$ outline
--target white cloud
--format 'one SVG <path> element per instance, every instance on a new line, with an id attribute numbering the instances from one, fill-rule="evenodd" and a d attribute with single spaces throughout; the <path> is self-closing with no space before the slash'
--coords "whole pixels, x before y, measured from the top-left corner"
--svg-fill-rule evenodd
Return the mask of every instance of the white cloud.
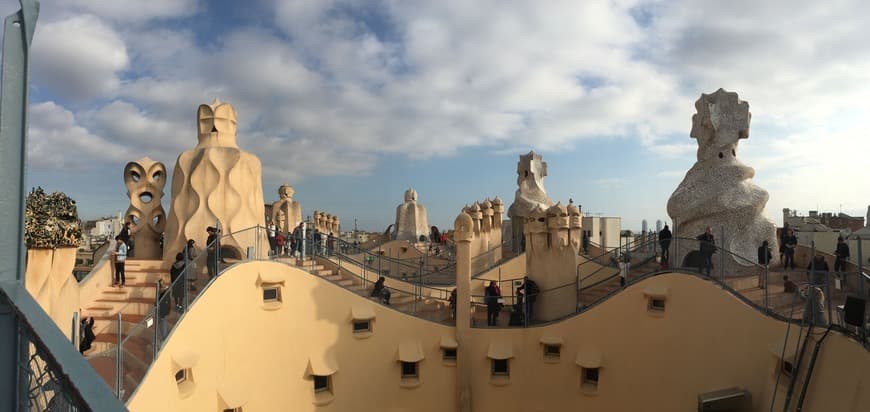
<path id="1" fill-rule="evenodd" d="M 59 21 L 38 24 L 34 35 L 31 65 L 37 87 L 44 93 L 76 101 L 80 101 L 113 95 L 121 84 L 120 73 L 126 68 L 129 62 L 125 45 L 116 31 L 99 19 L 91 15 L 81 15 Z"/>
<path id="2" fill-rule="evenodd" d="M 102 17 L 122 22 L 143 22 L 154 19 L 180 17 L 193 14 L 197 10 L 198 0 L 113 0 L 109 1 L 101 0 L 65 0 L 65 6 L 95 14 Z"/>
<path id="3" fill-rule="evenodd" d="M 52 169 L 79 169 L 93 167 L 97 164 L 104 164 L 132 160 L 130 151 L 122 145 L 117 144 L 94 134 L 79 124 L 72 112 L 53 102 L 44 102 L 31 105 L 30 110 L 30 118 L 28 148 L 28 154 L 29 162 L 36 166 Z"/>

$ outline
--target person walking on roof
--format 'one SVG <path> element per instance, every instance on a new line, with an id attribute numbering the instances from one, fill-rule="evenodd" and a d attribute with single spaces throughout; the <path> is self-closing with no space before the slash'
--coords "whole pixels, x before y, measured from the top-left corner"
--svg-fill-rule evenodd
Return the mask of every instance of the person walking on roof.
<path id="1" fill-rule="evenodd" d="M 658 233 L 659 241 L 662 250 L 661 255 L 661 261 L 662 265 L 669 265 L 669 248 L 672 238 L 672 234 L 667 224 L 665 224 L 663 229 Z"/>

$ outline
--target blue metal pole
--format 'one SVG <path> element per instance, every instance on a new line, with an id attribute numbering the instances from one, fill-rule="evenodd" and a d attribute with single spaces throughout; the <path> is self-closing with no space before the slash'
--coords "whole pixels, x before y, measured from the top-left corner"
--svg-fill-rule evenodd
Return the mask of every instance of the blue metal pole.
<path id="1" fill-rule="evenodd" d="M 28 110 L 28 81 L 29 51 L 39 11 L 39 3 L 33 0 L 20 0 L 21 9 L 5 18 L 2 57 L 2 74 L 0 92 L 0 234 L 0 281 L 16 282 L 24 286 L 25 251 L 24 236 L 26 148 Z M 20 320 L 4 300 L 0 305 L 0 410 L 23 410 L 26 406 L 26 381 L 19 364 L 27 360 L 27 341 L 20 336 L 19 329 Z"/>

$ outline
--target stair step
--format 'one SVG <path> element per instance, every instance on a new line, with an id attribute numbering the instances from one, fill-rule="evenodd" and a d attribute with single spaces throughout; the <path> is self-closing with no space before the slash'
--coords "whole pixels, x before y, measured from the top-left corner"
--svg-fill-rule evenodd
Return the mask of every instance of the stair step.
<path id="1" fill-rule="evenodd" d="M 136 324 L 140 322 L 145 319 L 145 315 L 135 314 L 121 313 L 121 320 L 124 322 L 132 323 Z M 117 320 L 117 313 L 114 314 L 97 315 L 91 316 L 96 320 Z"/>
<path id="2" fill-rule="evenodd" d="M 102 297 L 104 298 L 99 298 L 94 301 L 97 302 L 112 302 L 116 303 L 120 302 L 133 303 L 137 303 L 154 304 L 154 298 L 133 297 L 127 298 L 118 298 Z"/>

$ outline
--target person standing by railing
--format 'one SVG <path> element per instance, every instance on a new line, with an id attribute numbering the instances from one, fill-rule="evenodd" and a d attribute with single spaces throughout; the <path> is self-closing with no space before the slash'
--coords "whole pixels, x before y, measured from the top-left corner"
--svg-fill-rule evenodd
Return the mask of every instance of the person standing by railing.
<path id="1" fill-rule="evenodd" d="M 836 257 L 834 267 L 834 271 L 838 273 L 838 274 L 843 271 L 846 271 L 846 263 L 850 256 L 850 251 L 848 246 L 845 242 L 843 236 L 838 236 L 835 254 Z M 842 283 L 841 287 L 845 289 L 846 285 L 846 276 L 842 276 Z"/>
<path id="2" fill-rule="evenodd" d="M 708 226 L 703 234 L 696 237 L 700 242 L 700 249 L 699 251 L 702 258 L 702 265 L 700 268 L 699 272 L 706 272 L 706 276 L 710 276 L 713 265 L 712 260 L 712 255 L 716 252 L 715 239 L 712 232 L 712 228 Z"/>
<path id="3" fill-rule="evenodd" d="M 658 236 L 660 245 L 662 250 L 661 255 L 661 263 L 663 268 L 669 266 L 669 248 L 672 238 L 672 234 L 667 224 L 665 224 L 663 229 L 659 232 Z"/>
<path id="4" fill-rule="evenodd" d="M 487 326 L 496 326 L 501 306 L 501 291 L 496 281 L 491 281 L 489 285 L 485 288 L 484 301 L 487 307 Z"/>
<path id="5" fill-rule="evenodd" d="M 127 256 L 128 248 L 119 234 L 116 238 L 117 248 L 112 252 L 115 264 L 115 281 L 113 286 L 123 287 L 125 284 L 125 263 Z"/>
<path id="6" fill-rule="evenodd" d="M 523 277 L 523 283 L 517 290 L 518 294 L 520 291 L 524 292 L 525 296 L 524 316 L 527 323 L 531 323 L 534 318 L 534 306 L 540 291 L 536 283 L 527 276 Z"/>
<path id="7" fill-rule="evenodd" d="M 212 227 L 208 227 L 206 230 L 209 235 L 206 242 L 207 244 L 207 267 L 208 275 L 210 280 L 214 278 L 218 272 L 218 262 L 217 245 L 218 233 L 216 228 Z"/>
<path id="8" fill-rule="evenodd" d="M 186 268 L 185 263 L 185 257 L 183 253 L 178 253 L 175 258 L 177 258 L 170 268 L 170 279 L 172 283 L 172 293 L 175 303 L 176 311 L 183 314 L 184 308 L 182 304 L 184 296 L 184 291 L 187 275 L 185 271 Z"/>
<path id="9" fill-rule="evenodd" d="M 795 256 L 795 249 L 798 243 L 798 242 L 793 230 L 789 228 L 786 235 L 783 239 L 783 256 L 784 254 L 783 268 L 785 269 L 789 268 L 793 270 L 795 269 L 794 254 Z"/>
<path id="10" fill-rule="evenodd" d="M 276 240 L 277 240 L 278 229 L 274 222 L 270 221 L 269 225 L 267 227 L 267 234 L 270 248 L 272 255 L 277 255 L 278 253 Z"/>

